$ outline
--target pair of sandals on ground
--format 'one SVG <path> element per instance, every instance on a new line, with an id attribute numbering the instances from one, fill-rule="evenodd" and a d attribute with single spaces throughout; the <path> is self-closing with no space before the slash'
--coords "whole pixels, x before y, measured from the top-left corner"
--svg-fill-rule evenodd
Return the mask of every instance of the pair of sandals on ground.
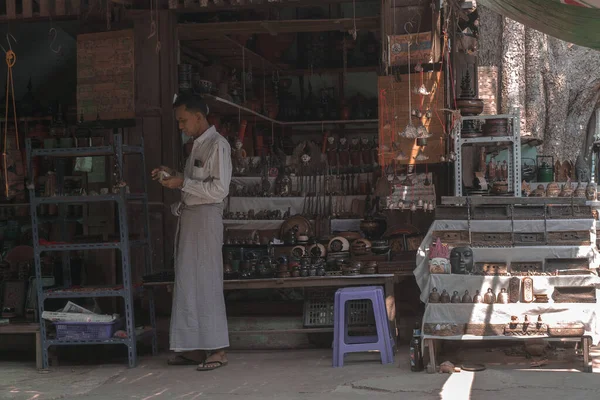
<path id="1" fill-rule="evenodd" d="M 184 366 L 197 365 L 197 371 L 211 371 L 225 366 L 229 363 L 225 357 L 225 353 L 220 354 L 220 359 L 216 359 L 208 360 L 214 355 L 219 354 L 219 352 L 204 352 L 204 354 L 196 352 L 189 353 L 181 353 L 177 354 L 168 360 L 168 365 L 177 366 Z"/>

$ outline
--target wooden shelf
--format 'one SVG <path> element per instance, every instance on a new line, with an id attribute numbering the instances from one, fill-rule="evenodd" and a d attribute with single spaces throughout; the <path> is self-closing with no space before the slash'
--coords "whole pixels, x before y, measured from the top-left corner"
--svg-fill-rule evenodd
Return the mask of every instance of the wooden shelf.
<path id="1" fill-rule="evenodd" d="M 240 116 L 240 118 L 249 118 L 256 117 L 261 119 L 261 120 L 275 124 L 281 124 L 276 120 L 272 119 L 255 111 L 214 95 L 205 94 L 204 97 L 208 102 L 209 108 L 209 112 L 219 114 L 233 116 Z"/>
<path id="2" fill-rule="evenodd" d="M 333 31 L 348 32 L 356 26 L 358 31 L 375 30 L 380 30 L 380 17 L 374 17 L 323 19 L 283 20 L 251 21 L 219 22 L 211 23 L 179 23 L 177 27 L 177 33 L 180 40 L 187 41 L 193 41 L 201 39 L 209 39 L 219 35 L 235 34 L 239 35 L 250 34 L 270 34 L 274 35 L 278 33 L 320 32 Z"/>
<path id="3" fill-rule="evenodd" d="M 285 76 L 289 76 L 316 75 L 337 75 L 345 72 L 343 68 L 319 68 L 317 69 L 303 69 L 285 70 L 280 72 L 280 75 Z M 358 73 L 377 72 L 380 66 L 365 66 L 363 67 L 350 67 L 346 68 L 345 73 Z"/>
<path id="4" fill-rule="evenodd" d="M 242 71 L 252 65 L 254 75 L 266 75 L 270 74 L 274 71 L 281 71 L 290 68 L 285 64 L 275 64 L 271 62 L 264 57 L 252 51 L 236 41 L 223 34 L 218 34 L 208 37 L 202 36 L 182 42 L 182 52 L 185 57 L 197 60 L 201 62 L 205 59 L 208 60 L 218 60 L 224 65 Z"/>
<path id="5" fill-rule="evenodd" d="M 263 121 L 282 126 L 299 126 L 322 125 L 338 125 L 361 124 L 378 124 L 378 119 L 343 120 L 306 121 L 291 121 L 291 122 L 275 120 L 264 115 L 225 99 L 209 94 L 203 94 L 208 103 L 210 113 L 232 116 L 238 116 L 245 119 L 254 117 L 259 118 Z"/>

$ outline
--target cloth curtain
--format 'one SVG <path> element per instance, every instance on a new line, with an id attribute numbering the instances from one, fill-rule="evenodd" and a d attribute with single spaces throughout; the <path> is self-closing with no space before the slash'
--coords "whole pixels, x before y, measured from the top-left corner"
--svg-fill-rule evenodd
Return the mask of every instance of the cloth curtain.
<path id="1" fill-rule="evenodd" d="M 590 48 L 600 50 L 600 0 L 478 0 L 480 4 L 504 16 L 519 22 L 529 27 L 565 41 Z"/>

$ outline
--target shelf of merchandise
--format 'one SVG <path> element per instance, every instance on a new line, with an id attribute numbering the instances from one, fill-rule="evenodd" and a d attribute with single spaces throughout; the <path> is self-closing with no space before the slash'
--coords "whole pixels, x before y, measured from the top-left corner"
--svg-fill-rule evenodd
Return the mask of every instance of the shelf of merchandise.
<path id="1" fill-rule="evenodd" d="M 35 269 L 37 285 L 38 313 L 40 320 L 40 325 L 42 352 L 42 369 L 48 369 L 48 347 L 56 345 L 108 344 L 123 344 L 127 346 L 129 367 L 135 367 L 137 363 L 137 339 L 151 335 L 153 355 L 157 353 L 156 323 L 153 291 L 149 290 L 144 293 L 148 296 L 151 328 L 140 335 L 136 335 L 133 305 L 133 295 L 137 290 L 132 283 L 130 257 L 130 247 L 143 246 L 145 251 L 145 270 L 147 274 L 152 272 L 152 255 L 149 222 L 149 216 L 146 181 L 143 179 L 143 193 L 129 194 L 123 186 L 117 193 L 96 195 L 36 197 L 35 185 L 28 185 L 33 239 Z M 122 297 L 124 301 L 126 338 L 97 340 L 55 340 L 47 337 L 46 323 L 43 319 L 44 301 L 51 298 L 96 298 L 98 297 Z M 37 213 L 37 205 L 44 204 L 90 203 L 93 202 L 115 202 L 118 208 L 119 230 L 119 241 L 96 243 L 63 243 L 41 244 L 38 227 L 41 220 Z M 117 289 L 108 287 L 104 289 L 93 288 L 71 288 L 70 275 L 71 277 L 69 251 L 100 250 L 119 249 L 121 257 L 122 283 Z M 32 161 L 34 157 L 64 157 L 111 156 L 115 158 L 118 177 L 123 175 L 123 155 L 128 154 L 136 154 L 141 156 L 142 176 L 146 176 L 143 138 L 140 146 L 123 145 L 123 135 L 117 128 L 113 128 L 113 144 L 108 146 L 77 148 L 34 149 L 29 138 L 26 142 L 28 176 L 32 176 Z M 42 252 L 63 252 L 63 263 L 64 288 L 48 290 L 42 288 L 41 256 Z M 132 200 L 142 202 L 144 217 L 144 238 L 140 240 L 130 240 L 127 218 L 127 203 Z"/>
<path id="2" fill-rule="evenodd" d="M 593 309 L 597 308 L 595 303 L 556 303 L 552 300 L 547 303 L 523 302 L 520 298 L 518 303 L 499 304 L 451 303 L 429 303 L 427 299 L 432 288 L 445 289 L 449 294 L 456 290 L 462 295 L 466 288 L 472 295 L 477 289 L 483 295 L 488 287 L 496 293 L 503 287 L 507 287 L 511 278 L 515 276 L 522 279 L 527 275 L 486 276 L 482 275 L 433 274 L 427 271 L 426 284 L 421 289 L 421 299 L 425 304 L 425 311 L 423 319 L 423 333 L 426 324 L 435 323 L 429 319 L 434 314 L 438 319 L 447 310 L 459 311 L 464 309 L 463 315 L 482 315 L 474 312 L 483 310 L 488 313 L 498 310 L 514 315 L 542 315 L 549 310 L 567 310 L 584 314 Z M 562 246 L 550 245 L 493 247 L 466 245 L 472 247 L 474 262 L 506 262 L 509 266 L 512 262 L 533 260 L 527 254 L 531 252 L 540 253 L 546 249 L 549 258 L 588 258 L 588 268 L 593 271 L 599 265 L 592 254 L 597 254 L 595 241 L 591 240 L 590 245 L 568 245 Z M 551 341 L 583 341 L 590 337 L 586 334 L 582 337 L 565 338 L 548 336 L 476 336 L 468 334 L 445 336 L 430 334 L 423 334 L 424 347 L 428 347 L 433 364 L 435 361 L 434 340 L 529 340 L 535 338 Z M 598 287 L 600 280 L 596 274 L 590 272 L 589 274 L 569 275 L 545 275 L 529 276 L 534 280 L 533 288 L 540 287 L 539 281 L 547 281 L 550 286 L 561 286 L 561 282 L 572 282 L 576 275 L 579 286 Z M 443 227 L 446 222 L 463 222 L 471 234 L 470 220 L 435 220 L 420 247 L 421 260 L 417 260 L 417 269 L 424 268 L 422 262 L 426 263 L 428 249 L 432 243 L 431 235 L 433 231 L 458 229 Z M 514 233 L 514 220 L 510 221 L 481 219 L 475 221 L 482 225 L 510 222 L 510 231 L 501 231 Z M 595 239 L 596 222 L 592 217 L 572 220 L 587 221 L 591 224 L 590 238 Z M 569 199 L 526 198 L 523 203 L 530 199 L 535 203 L 556 201 L 561 202 Z M 441 202 L 455 204 L 466 198 L 446 197 Z M 567 220 L 544 218 L 543 232 L 548 233 L 546 224 L 550 221 L 563 222 Z M 485 197 L 472 197 L 480 204 L 485 203 Z M 462 324 L 463 320 L 442 322 Z M 539 220 L 519 220 L 524 224 Z M 479 320 L 470 320 L 469 323 L 484 323 Z M 592 327 L 596 327 L 596 322 L 591 322 Z M 542 259 L 544 271 L 546 261 Z M 509 200 L 504 196 L 505 203 Z"/>
<path id="3" fill-rule="evenodd" d="M 462 123 L 457 123 L 453 132 L 454 140 L 454 150 L 456 154 L 456 159 L 454 163 L 454 189 L 455 196 L 463 196 L 463 146 L 467 145 L 504 144 L 509 144 L 511 148 L 508 152 L 508 191 L 513 192 L 514 197 L 521 197 L 521 146 L 520 127 L 519 110 L 515 114 L 493 115 L 463 116 L 462 121 L 476 120 L 501 119 L 507 119 L 512 129 L 511 134 L 506 136 L 492 137 L 463 138 L 461 134 L 462 127 Z"/>

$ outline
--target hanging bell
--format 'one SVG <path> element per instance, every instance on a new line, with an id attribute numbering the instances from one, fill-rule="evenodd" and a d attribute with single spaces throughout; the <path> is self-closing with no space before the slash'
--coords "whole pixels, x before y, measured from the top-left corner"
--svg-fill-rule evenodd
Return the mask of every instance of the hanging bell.
<path id="1" fill-rule="evenodd" d="M 419 148 L 419 150 L 417 154 L 414 158 L 416 161 L 425 161 L 429 159 L 429 155 L 428 157 L 423 151 L 423 148 Z"/>
<path id="2" fill-rule="evenodd" d="M 425 139 L 431 136 L 431 135 L 427 129 L 423 124 L 420 124 L 417 128 L 417 132 L 418 138 L 422 138 Z"/>
<path id="3" fill-rule="evenodd" d="M 412 116 L 416 117 L 417 115 L 418 110 L 416 109 L 412 109 L 411 114 Z"/>
<path id="4" fill-rule="evenodd" d="M 413 125 L 409 123 L 409 125 L 407 125 L 404 131 L 398 134 L 402 137 L 410 139 L 414 139 L 417 138 L 417 128 L 413 126 Z"/>
<path id="5" fill-rule="evenodd" d="M 411 202 L 410 207 L 410 211 L 412 212 L 416 212 L 417 208 L 416 204 L 413 202 Z"/>
<path id="6" fill-rule="evenodd" d="M 431 110 L 427 110 L 425 116 L 426 114 L 426 118 L 431 119 L 432 117 L 432 112 Z"/>
<path id="7" fill-rule="evenodd" d="M 433 202 L 434 201 L 430 202 L 428 207 L 428 211 L 433 211 L 435 208 L 435 206 Z"/>
<path id="8" fill-rule="evenodd" d="M 383 130 L 387 131 L 391 130 L 391 124 L 389 123 L 387 123 L 383 125 Z"/>
<path id="9" fill-rule="evenodd" d="M 421 199 L 420 198 L 417 202 L 417 207 L 422 208 L 424 204 L 423 200 Z"/>
<path id="10" fill-rule="evenodd" d="M 451 161 L 455 161 L 456 159 L 456 154 L 453 152 L 452 151 L 449 155 L 449 160 Z"/>
<path id="11" fill-rule="evenodd" d="M 446 162 L 446 157 L 443 155 L 441 155 L 440 158 L 440 162 Z"/>

